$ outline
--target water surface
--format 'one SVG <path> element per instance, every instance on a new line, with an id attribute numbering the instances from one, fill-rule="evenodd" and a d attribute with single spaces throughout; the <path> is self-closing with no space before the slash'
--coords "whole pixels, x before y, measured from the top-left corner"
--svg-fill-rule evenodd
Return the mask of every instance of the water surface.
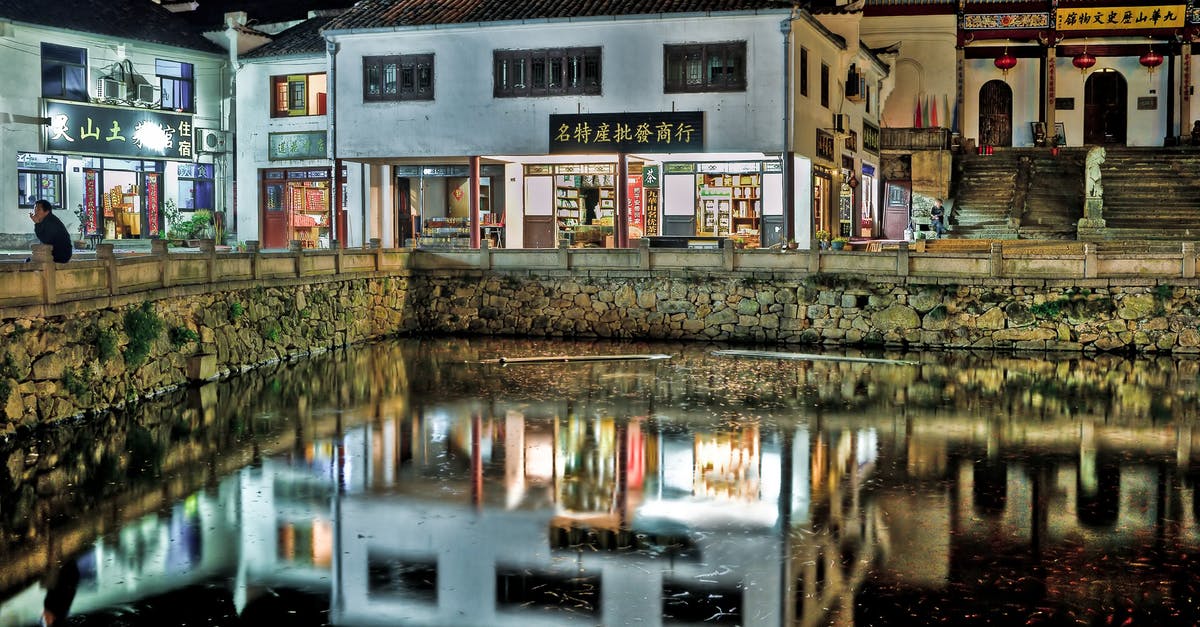
<path id="1" fill-rule="evenodd" d="M 1200 547 L 1196 487 L 1200 476 L 1198 361 L 1174 358 L 970 353 L 842 353 L 881 361 L 755 359 L 713 355 L 718 346 L 426 338 L 361 346 L 163 396 L 128 412 L 63 424 L 7 445 L 0 497 L 0 626 L 35 624 L 48 590 L 78 571 L 68 624 L 123 625 L 559 625 L 692 624 L 773 625 L 1195 625 L 1200 618 L 1200 588 L 1190 568 Z M 666 360 L 484 364 L 480 360 L 503 356 L 669 354 Z"/>

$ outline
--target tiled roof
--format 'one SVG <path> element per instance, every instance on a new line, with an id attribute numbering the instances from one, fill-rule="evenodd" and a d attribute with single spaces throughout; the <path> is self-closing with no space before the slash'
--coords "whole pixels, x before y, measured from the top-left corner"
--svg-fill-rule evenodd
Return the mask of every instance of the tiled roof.
<path id="1" fill-rule="evenodd" d="M 16 22 L 40 25 L 209 52 L 222 52 L 221 48 L 202 36 L 200 30 L 190 23 L 149 0 L 0 0 L 0 18 Z"/>
<path id="2" fill-rule="evenodd" d="M 354 7 L 329 23 L 327 30 L 342 30 L 519 20 L 633 15 L 646 14 L 722 12 L 789 8 L 794 4 L 789 0 L 361 0 Z"/>
<path id="3" fill-rule="evenodd" d="M 308 19 L 309 11 L 331 9 L 344 9 L 353 5 L 356 0 L 196 0 L 199 6 L 193 11 L 185 12 L 180 15 L 207 30 L 224 28 L 224 15 L 229 12 L 245 12 L 252 23 L 263 24 L 271 24 Z"/>
<path id="4" fill-rule="evenodd" d="M 272 37 L 272 41 L 242 56 L 246 58 L 257 58 L 294 55 L 324 53 L 326 45 L 320 30 L 332 19 L 333 15 L 326 15 L 312 18 L 283 31 Z"/>

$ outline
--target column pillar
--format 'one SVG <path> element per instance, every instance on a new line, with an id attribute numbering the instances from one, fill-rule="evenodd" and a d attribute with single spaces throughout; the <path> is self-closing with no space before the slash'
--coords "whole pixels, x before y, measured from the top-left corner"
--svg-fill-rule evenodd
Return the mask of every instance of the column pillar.
<path id="1" fill-rule="evenodd" d="M 1192 42 L 1186 40 L 1181 44 L 1180 61 L 1179 101 L 1179 133 L 1183 142 L 1190 142 L 1193 122 L 1191 113 L 1192 87 L 1191 75 L 1192 71 Z"/>
<path id="2" fill-rule="evenodd" d="M 1057 145 L 1055 129 L 1056 119 L 1056 46 L 1050 45 L 1046 46 L 1045 62 L 1045 82 L 1043 88 L 1043 100 L 1044 120 L 1046 131 L 1046 137 L 1048 144 L 1052 147 Z"/>

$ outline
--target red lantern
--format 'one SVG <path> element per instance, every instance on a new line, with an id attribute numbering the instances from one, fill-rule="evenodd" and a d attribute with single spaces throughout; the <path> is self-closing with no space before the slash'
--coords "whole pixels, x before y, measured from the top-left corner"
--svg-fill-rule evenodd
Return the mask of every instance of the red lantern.
<path id="1" fill-rule="evenodd" d="M 1006 75 L 1008 71 L 1015 67 L 1017 63 L 1017 59 L 1013 56 L 1005 49 L 1004 54 L 994 60 L 994 65 Z"/>
<path id="2" fill-rule="evenodd" d="M 1076 55 L 1072 60 L 1072 64 L 1083 72 L 1086 73 L 1088 69 L 1089 69 L 1095 65 L 1097 61 L 1096 57 L 1085 50 L 1080 54 Z"/>
<path id="3" fill-rule="evenodd" d="M 1139 63 L 1143 66 L 1147 68 L 1149 72 L 1153 72 L 1163 61 L 1163 56 L 1159 53 L 1155 52 L 1152 48 L 1139 57 Z"/>

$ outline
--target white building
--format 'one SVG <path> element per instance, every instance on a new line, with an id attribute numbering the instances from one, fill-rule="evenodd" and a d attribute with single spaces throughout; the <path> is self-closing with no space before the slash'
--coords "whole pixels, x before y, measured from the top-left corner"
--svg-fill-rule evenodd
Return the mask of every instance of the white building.
<path id="1" fill-rule="evenodd" d="M 27 248 L 34 235 L 29 213 L 36 199 L 50 200 L 68 229 L 82 240 L 86 234 L 113 239 L 145 239 L 167 232 L 164 213 L 177 206 L 182 222 L 193 210 L 226 211 L 226 200 L 220 192 L 231 185 L 225 161 L 199 151 L 204 129 L 222 129 L 231 104 L 226 95 L 229 76 L 226 55 L 183 20 L 146 0 L 114 0 L 100 4 L 78 0 L 58 0 L 52 3 L 5 3 L 0 6 L 0 107 L 0 194 L 11 209 L 0 213 L 0 248 Z"/>
<path id="2" fill-rule="evenodd" d="M 362 174 L 347 172 L 364 205 L 347 207 L 347 241 L 379 238 L 388 247 L 419 237 L 421 244 L 476 245 L 482 238 L 506 247 L 551 247 L 566 239 L 574 245 L 623 246 L 643 234 L 693 239 L 730 237 L 751 246 L 768 246 L 789 237 L 806 242 L 819 227 L 858 236 L 861 218 L 874 218 L 875 187 L 856 188 L 860 174 L 872 175 L 878 159 L 878 89 L 887 68 L 857 41 L 857 14 L 829 15 L 830 29 L 809 13 L 772 1 L 742 3 L 740 11 L 708 12 L 660 2 L 631 3 L 620 15 L 590 15 L 588 7 L 564 4 L 547 13 L 509 3 L 487 3 L 465 14 L 423 14 L 401 2 L 359 5 L 332 20 L 323 32 L 333 52 L 329 72 L 330 148 L 336 163 L 359 164 Z"/>

